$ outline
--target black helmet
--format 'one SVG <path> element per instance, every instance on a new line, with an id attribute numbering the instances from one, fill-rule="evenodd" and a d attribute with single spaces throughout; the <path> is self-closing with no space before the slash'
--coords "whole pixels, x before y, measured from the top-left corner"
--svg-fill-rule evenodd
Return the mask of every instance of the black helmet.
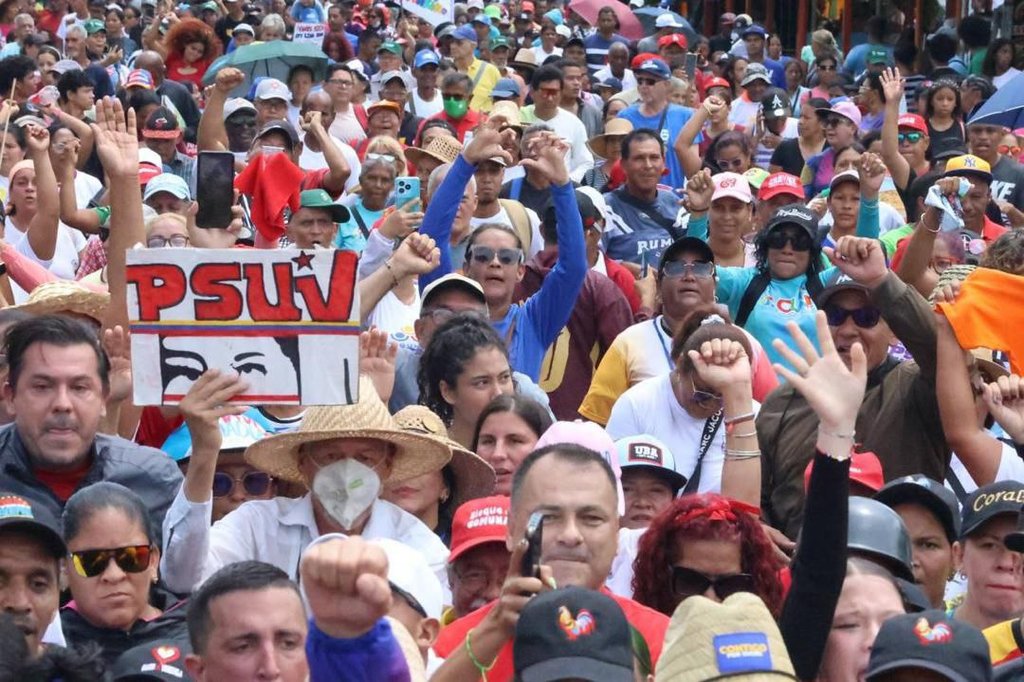
<path id="1" fill-rule="evenodd" d="M 887 568 L 897 577 L 913 581 L 911 544 L 908 532 L 901 518 L 895 511 L 874 499 L 861 497 L 849 497 L 848 537 L 847 547 L 851 554 L 855 554 L 874 561 Z"/>
<path id="2" fill-rule="evenodd" d="M 937 519 L 942 526 L 950 543 L 960 539 L 960 512 L 955 494 L 940 483 L 920 474 L 906 476 L 890 481 L 875 494 L 874 498 L 891 508 L 904 503 L 916 503 L 928 509 Z"/>

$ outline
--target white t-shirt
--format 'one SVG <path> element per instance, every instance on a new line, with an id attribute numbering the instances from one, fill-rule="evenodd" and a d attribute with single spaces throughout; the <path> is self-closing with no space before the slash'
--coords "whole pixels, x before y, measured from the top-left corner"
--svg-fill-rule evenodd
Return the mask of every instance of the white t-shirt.
<path id="1" fill-rule="evenodd" d="M 38 263 L 61 279 L 74 280 L 80 263 L 79 255 L 86 243 L 86 237 L 79 231 L 59 222 L 56 245 L 53 258 L 49 260 L 44 260 L 36 256 L 26 235 L 7 218 L 5 224 L 4 239 L 21 254 Z M 29 294 L 12 280 L 10 281 L 14 303 L 24 303 L 28 298 Z"/>
<path id="2" fill-rule="evenodd" d="M 760 102 L 752 102 L 744 95 L 733 100 L 728 118 L 729 123 L 743 126 L 748 135 L 753 129 L 757 114 L 760 106 Z"/>
<path id="3" fill-rule="evenodd" d="M 706 420 L 691 417 L 677 401 L 671 386 L 671 373 L 665 373 L 632 386 L 618 399 L 612 409 L 606 429 L 614 441 L 628 436 L 645 434 L 654 436 L 664 442 L 675 459 L 677 471 L 688 479 L 693 475 L 699 452 L 699 446 Z M 720 424 L 703 459 L 698 492 L 719 492 L 721 488 L 721 478 L 725 445 L 725 426 Z M 758 412 L 759 404 L 754 401 L 754 413 Z M 657 352 L 653 346 L 652 353 Z"/>
<path id="4" fill-rule="evenodd" d="M 358 184 L 361 171 L 361 163 L 355 150 L 349 145 L 343 142 L 332 134 L 331 138 L 335 145 L 341 152 L 350 168 L 350 174 L 344 188 L 347 193 Z M 313 152 L 305 143 L 298 164 L 301 169 L 308 171 L 313 171 L 328 168 L 323 152 Z M 303 131 L 300 138 L 304 141 L 305 135 Z"/>
<path id="5" fill-rule="evenodd" d="M 551 56 L 556 56 L 561 57 L 563 54 L 563 49 L 559 47 L 555 46 L 549 54 L 549 52 L 545 52 L 541 44 L 531 48 L 536 57 L 538 65 L 543 64 L 545 60 Z"/>
<path id="6" fill-rule="evenodd" d="M 74 179 L 76 202 L 77 208 L 82 209 L 86 208 L 91 200 L 104 188 L 103 184 L 96 177 L 81 171 L 76 171 Z"/>
<path id="7" fill-rule="evenodd" d="M 443 111 L 443 102 L 440 90 L 436 88 L 434 99 L 429 101 L 422 99 L 418 94 L 417 89 L 412 89 L 411 94 L 412 102 L 406 102 L 405 109 L 416 116 L 423 118 L 427 118 Z"/>
<path id="8" fill-rule="evenodd" d="M 347 112 L 336 111 L 335 118 L 329 129 L 329 133 L 336 138 L 350 145 L 357 146 L 362 140 L 366 138 L 366 133 L 355 114 L 354 106 L 350 105 Z"/>
<path id="9" fill-rule="evenodd" d="M 415 296 L 413 301 L 407 304 L 401 301 L 393 290 L 387 292 L 369 314 L 365 323 L 366 327 L 375 326 L 389 334 L 390 340 L 413 352 L 417 352 L 421 349 L 415 335 L 414 324 L 419 317 L 421 305 L 418 285 L 415 289 Z"/>
<path id="10" fill-rule="evenodd" d="M 561 108 L 558 108 L 556 114 L 547 121 L 535 116 L 535 122 L 547 124 L 564 140 L 570 145 L 566 155 L 566 161 L 569 168 L 570 178 L 575 182 L 580 182 L 587 170 L 593 167 L 594 163 L 593 156 L 586 145 L 588 137 L 586 130 L 581 120 L 576 116 Z"/>
<path id="11" fill-rule="evenodd" d="M 998 89 L 1014 78 L 1016 76 L 1022 72 L 1018 69 L 1011 67 L 1006 72 L 1001 75 L 992 77 L 992 84 Z"/>

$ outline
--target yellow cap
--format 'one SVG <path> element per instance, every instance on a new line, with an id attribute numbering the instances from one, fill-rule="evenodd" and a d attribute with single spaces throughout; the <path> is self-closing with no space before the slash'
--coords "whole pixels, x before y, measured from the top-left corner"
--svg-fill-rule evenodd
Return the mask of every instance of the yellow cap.
<path id="1" fill-rule="evenodd" d="M 993 178 L 990 164 L 982 158 L 968 154 L 950 158 L 947 162 L 945 170 L 945 176 L 950 177 L 980 177 L 990 184 Z"/>

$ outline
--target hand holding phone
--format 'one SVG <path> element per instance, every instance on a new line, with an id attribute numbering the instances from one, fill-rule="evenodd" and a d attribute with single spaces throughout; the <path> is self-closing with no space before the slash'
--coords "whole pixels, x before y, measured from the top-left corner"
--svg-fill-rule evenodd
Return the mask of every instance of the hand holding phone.
<path id="1" fill-rule="evenodd" d="M 527 542 L 527 548 L 523 555 L 521 566 L 521 576 L 539 578 L 541 561 L 543 534 L 543 526 L 546 515 L 542 512 L 533 512 L 529 518 L 524 536 Z"/>

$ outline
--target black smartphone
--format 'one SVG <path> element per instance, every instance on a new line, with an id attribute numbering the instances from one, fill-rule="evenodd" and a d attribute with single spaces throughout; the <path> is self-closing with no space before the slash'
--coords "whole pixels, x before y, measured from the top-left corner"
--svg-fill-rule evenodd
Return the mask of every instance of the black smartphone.
<path id="1" fill-rule="evenodd" d="M 521 575 L 525 577 L 540 577 L 540 567 L 542 547 L 543 527 L 546 515 L 542 512 L 534 512 L 528 519 L 525 536 L 528 546 L 523 556 L 521 568 Z"/>
<path id="2" fill-rule="evenodd" d="M 230 225 L 232 218 L 234 167 L 234 155 L 229 152 L 203 151 L 198 154 L 197 169 L 197 186 L 196 199 L 198 203 L 196 222 L 197 227 L 204 228 L 224 229 Z"/>
<path id="3" fill-rule="evenodd" d="M 691 52 L 686 54 L 685 58 L 684 69 L 691 84 L 693 83 L 695 76 L 698 54 Z"/>

